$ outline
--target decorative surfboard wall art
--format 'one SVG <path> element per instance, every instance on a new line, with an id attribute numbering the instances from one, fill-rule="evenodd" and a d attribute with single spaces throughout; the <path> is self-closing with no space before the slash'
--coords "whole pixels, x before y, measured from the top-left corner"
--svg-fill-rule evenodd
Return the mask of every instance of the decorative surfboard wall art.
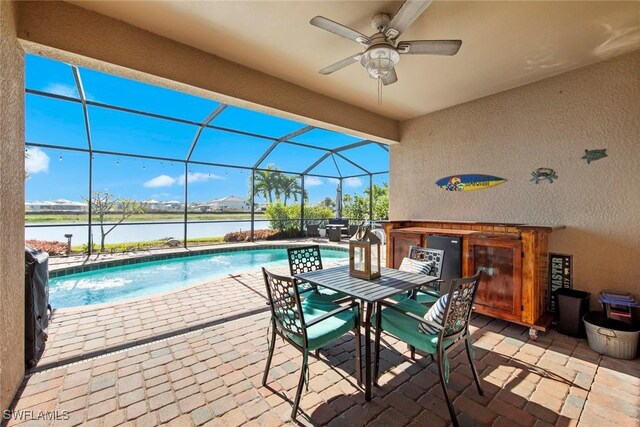
<path id="1" fill-rule="evenodd" d="M 436 185 L 441 188 L 448 191 L 471 191 L 485 189 L 499 185 L 507 181 L 506 179 L 489 175 L 473 174 L 462 174 L 442 178 L 436 181 Z"/>
<path id="2" fill-rule="evenodd" d="M 538 168 L 531 173 L 532 176 L 531 181 L 534 181 L 537 185 L 541 180 L 545 180 L 550 183 L 554 183 L 554 179 L 559 179 L 556 173 L 553 169 L 549 168 Z"/>
<path id="3" fill-rule="evenodd" d="M 585 149 L 585 155 L 581 158 L 586 160 L 588 164 L 589 164 L 594 161 L 607 157 L 606 150 L 607 149 L 597 149 L 591 150 Z"/>

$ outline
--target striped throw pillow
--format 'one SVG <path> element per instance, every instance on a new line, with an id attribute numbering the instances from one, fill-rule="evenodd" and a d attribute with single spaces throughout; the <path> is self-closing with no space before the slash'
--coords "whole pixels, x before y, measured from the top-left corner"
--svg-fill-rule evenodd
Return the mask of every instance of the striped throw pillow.
<path id="1" fill-rule="evenodd" d="M 405 257 L 400 265 L 399 270 L 418 274 L 430 274 L 432 270 L 435 265 L 435 261 L 423 261 L 415 260 Z"/>
<path id="2" fill-rule="evenodd" d="M 424 319 L 428 321 L 439 325 L 443 325 L 444 314 L 448 298 L 448 294 L 445 294 L 438 299 L 428 311 L 424 316 Z M 420 332 L 432 335 L 436 335 L 440 332 L 437 328 L 421 323 L 420 322 L 419 327 Z"/>

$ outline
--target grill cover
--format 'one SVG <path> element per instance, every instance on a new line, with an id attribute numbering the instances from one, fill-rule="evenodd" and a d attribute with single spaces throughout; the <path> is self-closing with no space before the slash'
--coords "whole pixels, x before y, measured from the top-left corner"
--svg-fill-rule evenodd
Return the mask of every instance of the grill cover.
<path id="1" fill-rule="evenodd" d="M 25 245 L 25 362 L 28 369 L 35 366 L 43 351 L 48 336 L 46 331 L 48 326 L 49 319 L 48 310 L 50 310 L 49 299 L 49 285 L 48 262 L 49 255 L 45 252 L 39 251 L 30 246 Z"/>

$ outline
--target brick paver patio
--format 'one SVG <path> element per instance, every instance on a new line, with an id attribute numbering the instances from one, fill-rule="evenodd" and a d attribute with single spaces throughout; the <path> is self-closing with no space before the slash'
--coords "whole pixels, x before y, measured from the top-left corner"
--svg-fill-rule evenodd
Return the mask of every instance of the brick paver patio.
<path id="1" fill-rule="evenodd" d="M 242 275 L 229 275 L 215 281 L 152 297 L 132 300 L 125 303 L 102 304 L 76 308 L 55 309 L 49 328 L 49 338 L 46 349 L 38 365 L 39 370 L 102 354 L 106 348 L 114 351 L 222 322 L 253 313 L 266 311 L 266 292 L 260 269 L 256 268 L 248 271 Z M 54 259 L 54 266 L 85 265 L 86 257 L 75 257 L 75 259 Z M 134 254 L 93 256 L 88 263 L 135 256 Z M 252 248 L 273 244 L 273 242 L 262 242 L 258 244 L 217 245 L 218 248 L 245 246 Z M 297 239 L 289 242 L 314 244 L 319 242 Z M 288 267 L 274 269 L 284 274 L 289 274 Z M 342 264 L 348 261 L 340 261 L 326 266 Z M 181 253 L 185 249 L 176 249 Z M 328 243 L 332 246 L 341 245 Z"/>
<path id="2" fill-rule="evenodd" d="M 14 406 L 17 415 L 29 416 L 56 411 L 59 421 L 9 420 L 8 425 L 139 425 L 219 425 L 223 426 L 292 424 L 289 417 L 302 357 L 290 346 L 278 341 L 267 388 L 260 386 L 266 357 L 268 316 L 261 277 L 255 271 L 164 296 L 93 311 L 89 317 L 79 313 L 55 321 L 43 363 L 64 365 L 28 376 Z M 449 387 L 462 425 L 533 425 L 637 426 L 640 413 L 640 362 L 616 360 L 591 351 L 585 340 L 572 339 L 552 331 L 530 342 L 527 329 L 483 316 L 474 316 L 472 329 L 476 345 L 476 363 L 486 395 L 478 396 L 463 352 L 452 357 Z M 364 392 L 355 384 L 353 339 L 349 337 L 321 351 L 320 360 L 311 359 L 308 391 L 303 392 L 298 422 L 304 425 L 349 425 L 436 426 L 450 423 L 434 364 L 427 356 L 411 362 L 405 345 L 383 336 L 380 387 L 374 389 L 373 401 L 364 402 Z M 102 356 L 86 359 L 103 345 L 124 346 L 125 350 L 110 352 Z M 66 364 L 77 357 L 83 360 Z"/>

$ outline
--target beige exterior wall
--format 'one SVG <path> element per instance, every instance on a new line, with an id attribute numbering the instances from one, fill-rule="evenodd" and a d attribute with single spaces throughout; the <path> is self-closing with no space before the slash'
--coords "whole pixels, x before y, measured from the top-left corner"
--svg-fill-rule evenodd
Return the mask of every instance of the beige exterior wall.
<path id="1" fill-rule="evenodd" d="M 17 42 L 16 35 L 14 6 L 12 2 L 0 1 L 0 92 L 1 96 L 0 109 L 0 407 L 2 411 L 8 407 L 23 378 L 24 372 L 24 195 L 24 55 Z"/>
<path id="2" fill-rule="evenodd" d="M 550 251 L 574 254 L 574 287 L 595 293 L 606 287 L 634 292 L 640 298 L 637 263 L 640 258 L 640 192 L 638 184 L 640 169 L 640 50 L 629 54 L 518 88 L 407 121 L 401 123 L 401 143 L 391 147 L 390 170 L 390 219 L 441 219 L 565 225 L 566 229 L 553 232 L 550 238 Z M 465 173 L 481 173 L 506 178 L 507 182 L 494 188 L 466 193 L 447 192 L 433 185 L 438 178 Z M 531 172 L 539 167 L 551 167 L 557 172 L 558 178 L 553 184 L 530 182 Z M 582 158 L 585 149 L 607 148 L 608 157 L 589 164 Z M 597 298 L 592 294 L 591 305 L 597 305 Z"/>
<path id="3" fill-rule="evenodd" d="M 398 121 L 351 105 L 202 51 L 154 34 L 109 17 L 59 1 L 38 2 L 24 1 L 18 3 L 18 35 L 27 51 L 46 55 L 66 62 L 89 67 L 214 99 L 228 104 L 241 106 L 314 125 L 348 133 L 364 138 L 387 143 L 398 142 Z"/>

